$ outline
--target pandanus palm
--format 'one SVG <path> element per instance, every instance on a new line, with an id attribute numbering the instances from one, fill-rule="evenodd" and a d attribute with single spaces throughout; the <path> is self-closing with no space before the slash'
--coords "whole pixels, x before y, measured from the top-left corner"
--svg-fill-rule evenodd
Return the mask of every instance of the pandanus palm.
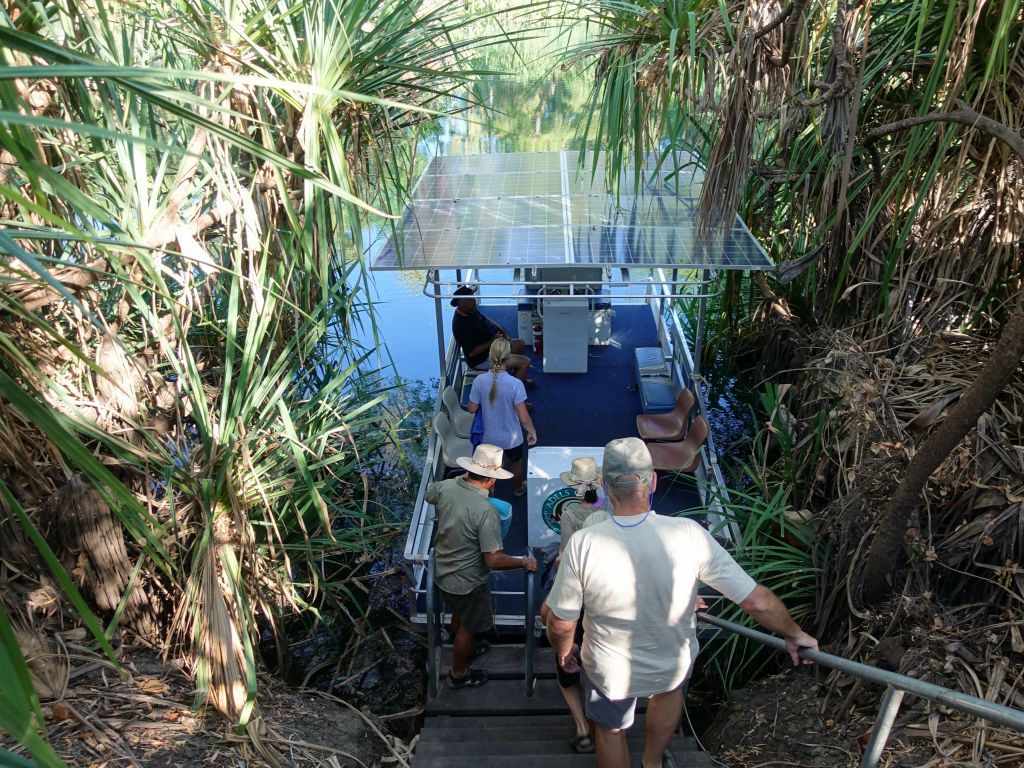
<path id="1" fill-rule="evenodd" d="M 754 0 L 732 3 L 680 0 L 625 2 L 611 0 L 566 13 L 575 22 L 596 26 L 599 36 L 569 53 L 595 62 L 594 100 L 600 144 L 609 150 L 611 175 L 634 155 L 674 144 L 695 150 L 707 165 L 700 206 L 705 224 L 738 209 L 780 265 L 775 284 L 759 279 L 768 309 L 755 317 L 787 332 L 767 334 L 766 353 L 793 337 L 793 323 L 844 328 L 865 355 L 910 361 L 940 345 L 943 332 L 964 333 L 1008 351 L 1009 366 L 993 382 L 1012 380 L 1019 342 L 1009 338 L 1020 327 L 1011 310 L 1020 301 L 1024 220 L 1020 175 L 1024 167 L 1012 148 L 1024 132 L 1023 10 L 1019 0 L 968 3 L 949 0 L 802 1 Z M 834 461 L 804 462 L 800 486 L 818 489 L 822 506 L 849 490 Z M 907 500 L 888 526 L 887 551 L 872 558 L 871 598 L 878 599 L 906 527 Z M 992 561 L 1018 560 L 1023 541 L 1010 535 L 991 554 Z M 914 437 L 886 423 L 884 440 L 908 445 Z M 959 436 L 944 435 L 942 457 L 976 421 L 962 418 Z M 935 463 L 927 462 L 909 496 L 911 509 Z M 1011 459 L 1000 476 L 1016 488 Z M 1002 386 L 989 386 L 984 411 Z M 995 128 L 969 116 L 982 114 L 999 125 Z M 793 353 L 787 343 L 777 360 Z"/>
<path id="2" fill-rule="evenodd" d="M 0 318 L 0 407 L 5 425 L 0 510 L 0 558 L 37 566 L 41 550 L 101 642 L 107 643 L 88 602 L 154 640 L 173 635 L 194 661 L 200 686 L 217 708 L 239 724 L 251 720 L 256 686 L 254 637 L 290 609 L 341 596 L 316 577 L 326 558 L 372 553 L 392 531 L 368 506 L 370 458 L 391 436 L 375 406 L 386 393 L 378 384 L 352 389 L 367 351 L 354 342 L 356 323 L 370 323 L 359 234 L 370 212 L 397 208 L 415 167 L 411 129 L 444 107 L 444 96 L 473 73 L 461 68 L 462 52 L 488 41 L 452 36 L 464 19 L 410 0 L 353 3 L 349 0 L 109 3 L 98 1 L 67 6 L 5 2 L 0 13 Z M 39 719 L 30 685 L 0 711 L 0 726 L 24 741 L 41 760 L 48 750 L 31 735 Z M 76 550 L 94 561 L 80 593 L 60 568 L 61 556 Z M 15 625 L 47 622 L 18 599 L 19 585 L 4 594 Z M 24 668 L 7 618 L 0 625 L 5 669 Z M 102 552 L 84 545 L 84 535 L 101 521 L 109 546 Z M 88 512 L 66 527 L 58 497 Z"/>

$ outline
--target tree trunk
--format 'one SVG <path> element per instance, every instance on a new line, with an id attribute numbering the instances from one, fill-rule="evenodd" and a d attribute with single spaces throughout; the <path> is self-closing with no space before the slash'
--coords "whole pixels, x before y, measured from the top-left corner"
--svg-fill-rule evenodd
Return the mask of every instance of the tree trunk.
<path id="1" fill-rule="evenodd" d="M 122 526 L 99 493 L 77 476 L 73 476 L 47 503 L 45 513 L 58 527 L 57 534 L 70 561 L 68 570 L 75 578 L 79 586 L 105 615 L 114 614 L 124 599 L 122 623 L 132 627 L 139 635 L 150 640 L 158 640 L 160 628 L 147 595 L 139 584 L 131 582 L 132 561 L 128 554 Z"/>
<path id="2" fill-rule="evenodd" d="M 894 569 L 899 551 L 903 543 L 909 519 L 931 475 L 977 423 L 978 418 L 986 412 L 1014 375 L 1024 355 L 1024 293 L 1017 298 L 1017 305 L 1002 331 L 989 359 L 975 382 L 938 427 L 921 445 L 910 462 L 903 479 L 880 516 L 878 531 L 872 544 L 864 572 L 863 597 L 866 605 L 875 605 L 887 598 L 893 587 L 888 578 Z"/>

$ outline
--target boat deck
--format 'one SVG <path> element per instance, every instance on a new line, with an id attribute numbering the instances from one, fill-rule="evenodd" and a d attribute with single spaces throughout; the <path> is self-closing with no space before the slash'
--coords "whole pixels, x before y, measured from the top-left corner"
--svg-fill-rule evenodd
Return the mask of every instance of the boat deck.
<path id="1" fill-rule="evenodd" d="M 532 416 L 538 435 L 538 446 L 602 446 L 612 439 L 637 435 L 635 417 L 642 412 L 634 368 L 634 350 L 639 347 L 659 347 L 657 328 L 649 306 L 645 304 L 615 304 L 612 322 L 612 341 L 610 345 L 589 347 L 588 372 L 584 374 L 543 373 L 539 357 L 526 350 L 535 361 L 529 373 L 538 386 L 528 392 L 529 401 L 534 405 Z M 700 514 L 701 500 L 692 477 L 686 476 L 667 476 L 661 472 L 653 507 L 662 515 Z M 497 482 L 494 495 L 513 504 L 512 526 L 505 540 L 505 552 L 520 556 L 527 553 L 527 497 L 513 497 L 513 480 Z M 495 613 L 497 617 L 524 615 L 522 571 L 492 572 L 491 587 L 495 595 Z M 509 305 L 485 305 L 480 309 L 485 315 L 511 331 L 516 328 L 516 307 Z M 540 581 L 546 587 L 552 578 L 550 573 Z M 419 608 L 424 609 L 422 592 Z M 540 589 L 539 600 L 547 592 Z"/>

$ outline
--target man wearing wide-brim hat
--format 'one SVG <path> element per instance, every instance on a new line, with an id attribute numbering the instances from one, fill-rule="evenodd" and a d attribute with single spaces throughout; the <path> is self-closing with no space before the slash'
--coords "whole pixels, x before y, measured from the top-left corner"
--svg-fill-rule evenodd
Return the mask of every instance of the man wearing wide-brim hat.
<path id="1" fill-rule="evenodd" d="M 573 666 L 573 638 L 581 610 L 586 604 L 582 650 L 582 678 L 586 715 L 594 724 L 594 736 L 599 768 L 628 768 L 630 761 L 626 732 L 632 724 L 637 697 L 649 697 L 642 768 L 661 768 L 675 764 L 671 752 L 666 752 L 681 716 L 684 685 L 697 652 L 695 607 L 698 581 L 712 586 L 770 630 L 782 635 L 793 664 L 811 663 L 799 655 L 803 649 L 817 650 L 817 641 L 798 626 L 780 600 L 769 589 L 756 583 L 703 527 L 691 519 L 657 515 L 650 507 L 657 481 L 650 453 L 643 441 L 634 437 L 610 441 L 603 452 L 601 474 L 610 508 L 606 520 L 577 530 L 568 541 L 546 607 L 548 636 L 561 668 Z"/>
<path id="2" fill-rule="evenodd" d="M 488 682 L 487 672 L 469 668 L 477 634 L 489 631 L 494 625 L 492 602 L 488 579 L 491 570 L 523 569 L 536 572 L 538 562 L 532 556 L 518 557 L 507 555 L 503 550 L 499 516 L 487 499 L 497 480 L 511 478 L 513 474 L 502 468 L 503 452 L 499 447 L 484 443 L 477 447 L 471 459 L 460 457 L 456 461 L 467 473 L 452 479 L 429 483 L 424 499 L 436 509 L 435 566 L 435 581 L 444 599 L 452 609 L 453 661 L 447 683 L 448 688 L 476 687 Z"/>
<path id="3" fill-rule="evenodd" d="M 468 369 L 487 371 L 490 367 L 488 355 L 492 342 L 499 338 L 509 339 L 511 354 L 505 363 L 506 370 L 530 388 L 534 382 L 527 377 L 531 361 L 524 353 L 526 343 L 520 339 L 512 338 L 504 328 L 479 312 L 475 289 L 469 286 L 461 286 L 455 291 L 450 304 L 457 309 L 452 321 L 452 334 L 462 350 Z"/>

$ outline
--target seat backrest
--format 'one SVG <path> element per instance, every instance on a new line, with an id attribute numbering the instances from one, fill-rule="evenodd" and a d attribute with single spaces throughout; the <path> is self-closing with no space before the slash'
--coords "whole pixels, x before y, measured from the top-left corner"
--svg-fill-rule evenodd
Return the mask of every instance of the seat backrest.
<path id="1" fill-rule="evenodd" d="M 693 391 L 687 387 L 683 387 L 677 396 L 674 408 L 685 420 L 687 418 L 695 402 L 695 397 Z"/>
<path id="2" fill-rule="evenodd" d="M 695 449 L 700 447 L 705 441 L 709 433 L 709 424 L 703 416 L 698 415 L 688 429 L 685 440 L 693 445 Z"/>
<path id="3" fill-rule="evenodd" d="M 446 446 L 451 445 L 454 437 L 454 435 L 450 421 L 447 415 L 443 410 L 434 415 L 433 424 L 435 432 L 441 444 L 442 455 L 447 459 L 448 450 Z"/>
<path id="4" fill-rule="evenodd" d="M 462 409 L 460 402 L 454 388 L 448 385 L 442 392 L 442 404 L 449 414 L 453 414 Z"/>

